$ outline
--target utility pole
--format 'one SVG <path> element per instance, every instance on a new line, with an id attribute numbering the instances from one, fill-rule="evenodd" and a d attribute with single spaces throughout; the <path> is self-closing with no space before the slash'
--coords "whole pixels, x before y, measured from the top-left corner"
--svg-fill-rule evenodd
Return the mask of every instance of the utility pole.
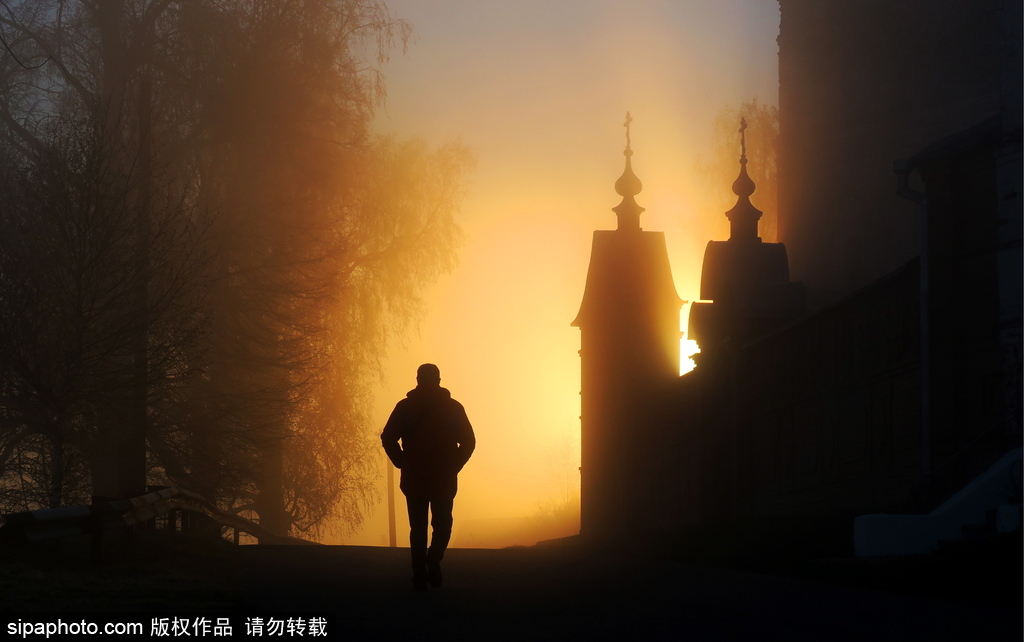
<path id="1" fill-rule="evenodd" d="M 387 485 L 388 507 L 389 535 L 389 545 L 392 549 L 397 546 L 396 529 L 395 500 L 394 487 L 394 466 L 385 455 L 385 464 L 387 468 Z"/>

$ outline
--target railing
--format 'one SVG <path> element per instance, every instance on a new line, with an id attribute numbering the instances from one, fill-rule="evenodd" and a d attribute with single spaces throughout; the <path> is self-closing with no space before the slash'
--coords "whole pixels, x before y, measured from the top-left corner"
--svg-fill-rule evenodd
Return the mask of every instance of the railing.
<path id="1" fill-rule="evenodd" d="M 259 539 L 260 543 L 281 544 L 315 544 L 306 540 L 274 534 L 254 522 L 220 509 L 196 493 L 177 487 L 167 487 L 135 498 L 109 501 L 85 505 L 31 511 L 0 516 L 0 542 L 35 542 L 73 536 L 89 535 L 96 541 L 107 531 L 130 528 L 153 521 L 160 515 L 168 515 L 173 525 L 175 515 L 201 514 L 224 527 L 233 528 L 234 542 L 239 544 L 239 534 L 245 532 Z"/>

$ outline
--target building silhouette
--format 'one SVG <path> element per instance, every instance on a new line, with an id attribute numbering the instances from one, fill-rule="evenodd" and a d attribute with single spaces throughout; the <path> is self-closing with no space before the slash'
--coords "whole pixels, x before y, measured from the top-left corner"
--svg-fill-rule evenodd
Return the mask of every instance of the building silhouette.
<path id="1" fill-rule="evenodd" d="M 725 214 L 730 222 L 730 238 L 725 241 L 708 241 L 701 273 L 700 301 L 691 306 L 689 321 L 689 337 L 700 345 L 702 363 L 720 357 L 720 352 L 752 340 L 801 316 L 806 308 L 802 284 L 790 281 L 788 256 L 784 243 L 764 243 L 758 233 L 758 222 L 762 214 L 749 199 L 757 187 L 748 174 L 745 140 L 746 121 L 741 119 L 739 173 L 731 188 L 737 197 L 737 204 Z"/>
<path id="2" fill-rule="evenodd" d="M 581 532 L 591 537 L 608 536 L 628 527 L 633 520 L 634 488 L 622 480 L 633 476 L 631 470 L 641 465 L 645 448 L 639 433 L 646 425 L 641 414 L 655 392 L 671 383 L 679 375 L 679 312 L 681 303 L 674 286 L 663 232 L 643 231 L 640 226 L 640 214 L 645 210 L 634 201 L 643 186 L 632 170 L 629 131 L 630 118 L 627 113 L 626 128 L 625 168 L 614 187 L 623 200 L 614 208 L 618 221 L 617 229 L 595 231 L 585 291 L 579 313 L 571 325 L 581 329 Z"/>
<path id="3" fill-rule="evenodd" d="M 690 310 L 689 331 L 702 350 L 694 372 L 672 377 L 666 355 L 678 307 L 661 236 L 639 231 L 638 183 L 628 166 L 618 182 L 620 230 L 596 233 L 583 307 L 575 323 L 582 331 L 582 404 L 581 533 L 743 533 L 808 552 L 882 554 L 932 551 L 938 538 L 956 538 L 964 526 L 1000 532 L 1020 527 L 1022 397 L 1022 134 L 1021 4 L 1000 0 L 964 3 L 780 0 L 780 79 L 779 236 L 782 244 L 763 243 L 757 236 L 758 217 L 742 143 L 730 240 L 709 242 L 702 271 L 701 298 Z M 903 515 L 927 515 L 912 534 Z"/>
<path id="4" fill-rule="evenodd" d="M 921 253 L 921 224 L 917 204 L 895 196 L 893 161 L 907 159 L 939 140 L 998 116 L 1005 134 L 1021 128 L 1021 2 L 1014 0 L 981 0 L 938 4 L 927 0 L 834 0 L 780 0 L 779 71 L 780 148 L 779 153 L 779 239 L 789 247 L 794 278 L 805 283 L 813 306 L 829 305 L 899 268 Z"/>

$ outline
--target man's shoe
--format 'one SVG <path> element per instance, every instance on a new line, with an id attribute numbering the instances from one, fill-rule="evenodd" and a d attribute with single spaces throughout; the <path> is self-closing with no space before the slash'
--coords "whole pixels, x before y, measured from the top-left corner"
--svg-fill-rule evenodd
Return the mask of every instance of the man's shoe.
<path id="1" fill-rule="evenodd" d="M 437 588 L 441 586 L 443 581 L 442 573 L 439 561 L 428 560 L 427 563 L 428 579 L 429 583 L 432 587 Z"/>
<path id="2" fill-rule="evenodd" d="M 428 579 L 429 575 L 427 565 L 422 561 L 414 560 L 413 567 L 413 573 L 412 580 L 415 591 L 426 591 L 428 588 Z"/>

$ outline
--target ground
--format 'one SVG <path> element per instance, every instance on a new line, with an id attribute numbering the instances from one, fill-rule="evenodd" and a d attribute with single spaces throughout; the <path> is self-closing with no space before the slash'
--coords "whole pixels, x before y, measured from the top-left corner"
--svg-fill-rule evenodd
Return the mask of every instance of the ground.
<path id="1" fill-rule="evenodd" d="M 548 639 L 737 640 L 1020 640 L 1024 634 L 1021 602 L 1012 595 L 1003 600 L 984 590 L 976 600 L 969 588 L 957 595 L 923 595 L 919 585 L 896 582 L 898 591 L 885 587 L 885 572 L 897 579 L 909 569 L 922 578 L 920 567 L 901 566 L 902 571 L 855 570 L 853 561 L 821 563 L 786 576 L 737 570 L 644 551 L 593 551 L 572 540 L 526 548 L 450 550 L 444 562 L 445 585 L 422 594 L 411 589 L 407 549 L 330 546 L 212 546 L 192 542 L 126 541 L 98 564 L 62 551 L 7 549 L 0 558 L 0 609 L 7 618 L 36 611 L 78 612 L 129 611 L 168 615 L 202 612 L 268 616 L 272 613 L 329 613 L 339 640 L 544 640 Z M 1021 578 L 1019 562 L 1012 576 Z"/>

